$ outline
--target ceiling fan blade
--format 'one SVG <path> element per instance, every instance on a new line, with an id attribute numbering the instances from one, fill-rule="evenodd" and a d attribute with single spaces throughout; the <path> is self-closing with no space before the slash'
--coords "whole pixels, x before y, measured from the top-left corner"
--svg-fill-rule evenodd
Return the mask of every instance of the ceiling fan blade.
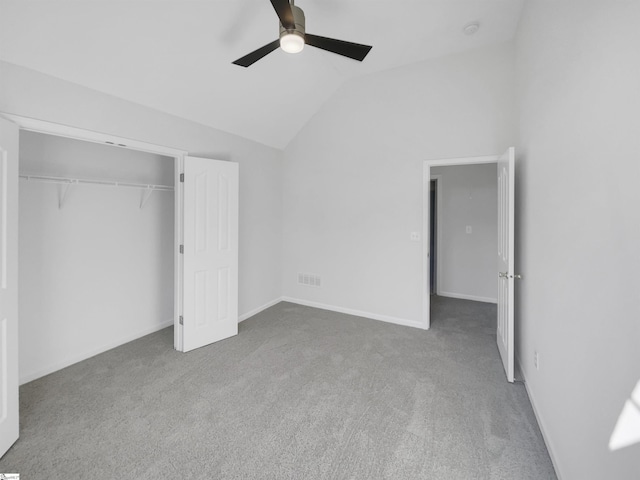
<path id="1" fill-rule="evenodd" d="M 289 0 L 271 0 L 272 5 L 274 8 L 278 16 L 283 27 L 288 30 L 292 30 L 295 29 L 295 25 L 293 13 Z"/>
<path id="2" fill-rule="evenodd" d="M 268 54 L 279 48 L 280 44 L 278 39 L 260 48 L 237 60 L 231 63 L 244 67 L 248 67 L 262 58 Z"/>
<path id="3" fill-rule="evenodd" d="M 305 43 L 309 45 L 360 61 L 364 59 L 372 48 L 372 46 L 365 45 L 344 41 L 310 34 L 306 33 L 305 36 Z"/>

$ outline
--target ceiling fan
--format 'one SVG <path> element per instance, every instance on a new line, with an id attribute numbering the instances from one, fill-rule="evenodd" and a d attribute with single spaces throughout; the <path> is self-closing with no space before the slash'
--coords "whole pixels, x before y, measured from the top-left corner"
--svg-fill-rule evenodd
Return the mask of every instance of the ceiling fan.
<path id="1" fill-rule="evenodd" d="M 364 45 L 330 38 L 313 35 L 305 32 L 305 17 L 302 9 L 294 5 L 294 0 L 274 0 L 270 0 L 280 21 L 280 30 L 279 39 L 272 42 L 231 63 L 244 67 L 248 67 L 279 47 L 289 53 L 299 53 L 306 44 L 341 55 L 360 61 L 364 59 L 373 46 Z"/>

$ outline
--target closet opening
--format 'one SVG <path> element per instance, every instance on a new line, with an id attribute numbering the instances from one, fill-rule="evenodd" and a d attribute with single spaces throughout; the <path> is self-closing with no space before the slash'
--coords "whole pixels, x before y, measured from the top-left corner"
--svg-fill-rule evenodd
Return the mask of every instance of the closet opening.
<path id="1" fill-rule="evenodd" d="M 126 148 L 122 145 L 95 142 L 21 129 L 19 149 L 19 301 L 20 321 L 19 350 L 20 384 L 32 380 L 132 340 L 174 324 L 177 298 L 174 294 L 176 287 L 175 227 L 176 223 L 175 180 L 178 158 Z"/>

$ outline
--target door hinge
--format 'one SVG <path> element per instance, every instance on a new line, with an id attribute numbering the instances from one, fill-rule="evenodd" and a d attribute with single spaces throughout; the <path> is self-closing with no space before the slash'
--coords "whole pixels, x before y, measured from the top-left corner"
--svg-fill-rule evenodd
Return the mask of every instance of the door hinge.
<path id="1" fill-rule="evenodd" d="M 180 245 L 179 249 L 179 253 L 182 254 L 184 254 L 184 245 Z"/>
<path id="2" fill-rule="evenodd" d="M 180 176 L 180 182 L 183 183 L 184 183 L 184 173 L 181 173 Z"/>
<path id="3" fill-rule="evenodd" d="M 182 325 L 183 325 L 183 316 L 179 316 L 179 324 Z"/>

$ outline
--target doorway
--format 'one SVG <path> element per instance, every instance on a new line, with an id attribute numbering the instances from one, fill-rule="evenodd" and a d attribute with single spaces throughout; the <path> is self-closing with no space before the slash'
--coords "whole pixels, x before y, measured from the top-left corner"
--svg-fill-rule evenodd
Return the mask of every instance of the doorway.
<path id="1" fill-rule="evenodd" d="M 173 284 L 175 275 L 173 253 L 174 207 L 174 158 L 115 146 L 23 130 L 19 139 L 19 301 L 20 321 L 19 352 L 20 382 L 24 383 L 99 353 L 173 324 L 174 306 Z"/>
<path id="2" fill-rule="evenodd" d="M 496 301 L 487 295 L 468 295 L 462 294 L 451 288 L 442 269 L 443 264 L 447 262 L 447 258 L 443 258 L 443 252 L 442 245 L 449 245 L 453 239 L 442 239 L 443 229 L 444 229 L 442 207 L 447 202 L 441 197 L 446 186 L 446 182 L 441 173 L 435 169 L 448 166 L 485 165 L 497 164 L 499 156 L 482 156 L 424 161 L 423 203 L 424 220 L 423 245 L 423 323 L 427 329 L 431 324 L 431 295 L 437 295 L 450 296 L 456 298 L 484 301 Z M 473 224 L 465 220 L 463 227 L 465 236 L 474 235 L 468 232 L 469 227 L 473 233 Z M 487 261 L 494 262 L 495 254 Z M 497 201 L 495 211 L 497 215 Z M 446 226 L 449 230 L 452 226 Z"/>
<path id="3" fill-rule="evenodd" d="M 184 185 L 180 182 L 181 174 L 184 170 L 184 158 L 188 152 L 180 150 L 140 141 L 68 126 L 11 114 L 4 114 L 4 117 L 18 126 L 18 136 L 31 132 L 103 145 L 109 145 L 115 148 L 149 153 L 169 158 L 169 162 L 173 162 L 173 179 L 169 183 L 174 189 L 174 221 L 172 239 L 173 256 L 174 260 L 173 297 L 174 311 L 173 315 L 174 335 L 174 348 L 182 352 L 182 340 L 183 334 L 179 318 L 182 312 L 183 300 L 183 287 L 182 274 L 183 260 L 178 247 L 182 244 L 183 238 L 182 226 L 184 213 L 183 208 Z M 78 357 L 65 363 L 49 366 L 51 372 L 83 359 L 83 357 Z M 67 200 L 65 195 L 62 191 L 59 200 L 63 204 Z M 18 205 L 16 200 L 15 211 L 17 217 Z M 93 351 L 89 357 L 101 352 Z M 15 151 L 19 154 L 18 144 Z M 117 344 L 124 343 L 125 339 Z"/>
<path id="4" fill-rule="evenodd" d="M 508 382 L 514 382 L 514 303 L 515 295 L 514 280 L 522 277 L 514 272 L 515 254 L 515 149 L 511 146 L 500 156 L 471 157 L 425 161 L 423 173 L 423 291 L 423 325 L 427 330 L 431 324 L 430 310 L 431 298 L 429 280 L 430 259 L 431 255 L 429 242 L 431 219 L 431 198 L 430 191 L 432 168 L 443 166 L 496 164 L 497 190 L 496 212 L 497 216 L 497 242 L 495 272 L 497 279 L 497 318 L 496 341 Z M 466 233 L 471 233 L 473 229 L 472 225 L 466 225 Z M 441 273 L 438 277 L 439 289 L 442 283 Z M 437 229 L 442 232 L 441 223 L 443 214 L 439 214 L 441 226 Z M 442 241 L 438 253 L 442 254 Z M 437 262 L 441 266 L 443 262 Z"/>
<path id="5" fill-rule="evenodd" d="M 20 132 L 34 132 L 68 138 L 173 158 L 174 216 L 173 245 L 174 257 L 174 349 L 183 352 L 221 340 L 237 333 L 238 313 L 239 194 L 239 164 L 234 162 L 189 156 L 186 151 L 140 141 L 11 114 L 3 114 L 7 119 L 18 126 Z M 199 272 L 195 277 L 195 283 L 186 284 L 185 275 L 193 276 L 195 271 Z M 198 341 L 185 344 L 186 332 Z"/>

